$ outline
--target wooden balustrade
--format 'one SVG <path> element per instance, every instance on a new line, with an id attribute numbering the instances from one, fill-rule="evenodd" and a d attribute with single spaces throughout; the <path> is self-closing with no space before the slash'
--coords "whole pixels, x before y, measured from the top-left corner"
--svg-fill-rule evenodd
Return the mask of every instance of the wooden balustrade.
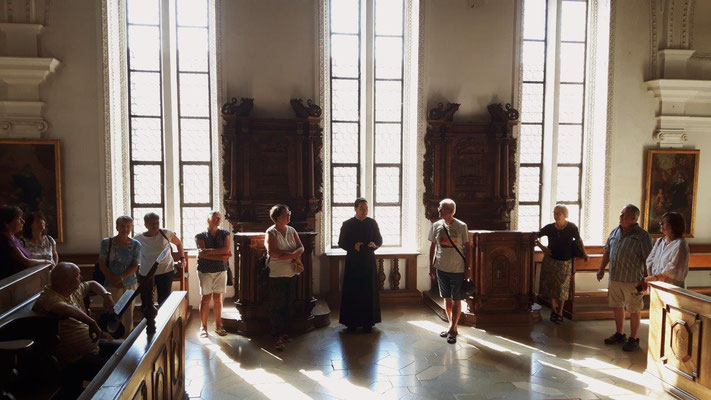
<path id="1" fill-rule="evenodd" d="M 711 353 L 704 350 L 711 345 L 711 297 L 697 293 L 663 282 L 651 282 L 650 290 L 649 334 L 647 356 L 647 372 L 663 381 L 666 389 L 678 397 L 692 399 L 711 399 Z"/>
<path id="2" fill-rule="evenodd" d="M 381 247 L 375 251 L 377 265 L 381 304 L 421 304 L 423 295 L 417 290 L 417 257 L 420 253 L 416 251 L 409 251 L 395 250 Z M 341 299 L 342 272 L 344 265 L 346 252 L 339 249 L 325 255 L 329 266 L 329 284 L 327 300 L 331 307 L 339 307 Z M 405 284 L 404 289 L 401 284 L 403 276 L 400 270 L 400 260 L 405 260 L 405 268 L 404 272 Z M 386 275 L 385 260 L 389 260 L 390 269 Z M 389 288 L 384 284 L 388 282 Z"/>

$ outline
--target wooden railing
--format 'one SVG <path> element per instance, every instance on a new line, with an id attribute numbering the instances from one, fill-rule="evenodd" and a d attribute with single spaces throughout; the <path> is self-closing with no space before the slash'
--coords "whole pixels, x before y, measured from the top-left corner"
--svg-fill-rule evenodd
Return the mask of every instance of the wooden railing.
<path id="1" fill-rule="evenodd" d="M 417 257 L 420 253 L 416 251 L 406 251 L 380 248 L 375 251 L 378 273 L 381 304 L 418 304 L 422 302 L 422 295 L 417 289 Z M 342 273 L 344 266 L 346 252 L 339 249 L 325 255 L 329 268 L 329 287 L 327 291 L 327 301 L 331 307 L 339 307 L 341 299 L 341 293 Z M 405 262 L 405 269 L 400 269 L 401 261 Z M 402 285 L 403 277 L 406 282 Z"/>
<path id="2" fill-rule="evenodd" d="M 104 366 L 78 399 L 186 399 L 185 384 L 185 326 L 188 320 L 186 313 L 187 292 L 177 291 L 172 293 L 159 310 L 155 320 L 157 330 L 152 336 L 146 333 L 146 319 L 142 320 L 139 324 Z"/>
<path id="3" fill-rule="evenodd" d="M 697 293 L 663 282 L 652 282 L 650 286 L 650 301 L 649 332 L 647 358 L 647 372 L 661 379 L 665 384 L 665 388 L 680 398 L 699 399 L 711 399 L 711 354 L 706 350 L 711 344 L 711 297 Z"/>

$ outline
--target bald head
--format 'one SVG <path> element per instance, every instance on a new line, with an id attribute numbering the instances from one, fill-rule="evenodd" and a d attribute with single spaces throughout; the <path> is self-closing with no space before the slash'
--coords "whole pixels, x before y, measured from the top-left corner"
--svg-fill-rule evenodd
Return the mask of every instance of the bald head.
<path id="1" fill-rule="evenodd" d="M 52 289 L 60 293 L 70 293 L 77 289 L 81 281 L 80 274 L 80 270 L 78 266 L 72 263 L 66 262 L 59 262 L 52 270 L 50 276 Z"/>

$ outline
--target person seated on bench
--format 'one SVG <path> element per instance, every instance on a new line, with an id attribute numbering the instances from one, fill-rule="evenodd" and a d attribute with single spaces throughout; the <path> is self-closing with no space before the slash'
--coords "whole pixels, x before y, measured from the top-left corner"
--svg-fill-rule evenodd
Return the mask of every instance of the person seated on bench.
<path id="1" fill-rule="evenodd" d="M 32 259 L 30 254 L 22 245 L 20 241 L 16 236 L 23 229 L 24 223 L 22 209 L 12 206 L 2 206 L 0 209 L 0 279 L 4 279 L 26 268 L 40 265 L 44 265 L 52 262 L 44 260 Z"/>
<path id="2" fill-rule="evenodd" d="M 82 380 L 91 380 L 98 372 L 120 344 L 102 341 L 100 350 L 99 341 L 102 335 L 102 331 L 96 321 L 89 316 L 84 308 L 83 299 L 91 292 L 98 294 L 103 298 L 103 306 L 105 310 L 111 311 L 114 304 L 111 294 L 101 285 L 94 281 L 81 282 L 80 268 L 73 263 L 61 262 L 50 273 L 50 285 L 46 286 L 34 305 L 32 310 L 65 318 L 59 322 L 58 341 L 52 352 L 66 368 L 62 381 L 63 385 L 60 398 L 75 399 L 82 392 Z"/>

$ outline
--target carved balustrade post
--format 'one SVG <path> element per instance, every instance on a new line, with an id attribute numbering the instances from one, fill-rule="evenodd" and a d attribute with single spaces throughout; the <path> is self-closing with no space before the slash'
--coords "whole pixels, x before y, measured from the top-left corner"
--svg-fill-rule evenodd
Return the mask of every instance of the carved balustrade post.
<path id="1" fill-rule="evenodd" d="M 384 283 L 386 279 L 386 276 L 384 272 L 384 260 L 381 258 L 377 260 L 378 264 L 378 279 L 379 283 L 378 286 L 379 290 L 383 290 L 384 288 Z"/>
<path id="2" fill-rule="evenodd" d="M 401 275 L 399 271 L 399 259 L 395 257 L 392 261 L 391 281 L 391 285 L 393 290 L 399 290 L 400 281 L 401 279 Z"/>

